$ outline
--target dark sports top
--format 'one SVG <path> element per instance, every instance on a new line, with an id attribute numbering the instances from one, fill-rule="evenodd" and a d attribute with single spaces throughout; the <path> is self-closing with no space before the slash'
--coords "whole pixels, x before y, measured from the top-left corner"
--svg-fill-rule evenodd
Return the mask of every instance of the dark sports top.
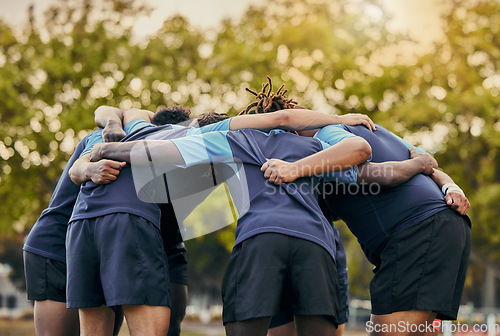
<path id="1" fill-rule="evenodd" d="M 121 170 L 116 180 L 108 184 L 101 185 L 88 181 L 82 184 L 70 221 L 92 218 L 103 216 L 108 214 L 121 212 L 133 214 L 141 217 L 149 221 L 159 228 L 161 215 L 160 210 L 157 204 L 140 200 L 136 192 L 131 166 L 127 164 Z M 198 134 L 215 130 L 225 130 L 229 129 L 229 119 L 199 128 L 188 127 L 173 125 L 155 126 L 143 120 L 137 119 L 128 123 L 124 128 L 128 135 L 120 142 L 148 139 L 164 140 L 182 137 L 192 134 Z M 82 154 L 89 153 L 93 145 L 91 144 L 85 148 Z"/>
<path id="2" fill-rule="evenodd" d="M 73 183 L 68 174 L 69 170 L 73 164 L 80 156 L 85 147 L 100 136 L 103 130 L 99 129 L 91 133 L 82 139 L 76 147 L 74 152 L 67 163 L 59 179 L 51 198 L 48 208 L 43 211 L 28 235 L 22 250 L 62 262 L 66 262 L 65 240 L 68 221 L 72 212 L 80 187 Z"/>
<path id="3" fill-rule="evenodd" d="M 370 261 L 374 262 L 372 253 L 378 254 L 383 246 L 385 239 L 395 232 L 411 225 L 418 223 L 447 208 L 442 192 L 430 177 L 422 174 L 418 174 L 399 186 L 380 190 L 379 194 L 367 192 L 367 189 L 345 188 L 340 185 L 335 186 L 337 193 L 331 193 L 325 197 L 330 210 L 345 221 L 349 228 L 363 247 Z M 372 162 L 402 161 L 410 158 L 408 149 L 409 144 L 380 125 L 376 125 L 377 130 L 372 132 L 363 126 L 343 126 L 332 126 L 341 127 L 346 131 L 361 137 L 368 141 L 372 149 Z M 316 136 L 324 141 L 329 142 L 328 133 L 321 129 Z"/>
<path id="4" fill-rule="evenodd" d="M 177 147 L 185 162 L 185 168 L 209 162 L 220 162 L 228 164 L 239 162 L 243 164 L 244 178 L 240 175 L 241 180 L 248 186 L 248 198 L 249 205 L 243 214 L 240 210 L 240 216 L 237 223 L 235 246 L 251 237 L 261 233 L 278 233 L 304 239 L 315 243 L 326 249 L 335 261 L 337 233 L 323 215 L 316 199 L 316 191 L 314 187 L 319 178 L 301 178 L 292 183 L 287 183 L 277 186 L 267 181 L 259 168 L 266 162 L 266 158 L 273 158 L 289 161 L 295 161 L 324 149 L 330 145 L 316 139 L 300 137 L 294 134 L 278 131 L 267 133 L 255 130 L 245 129 L 236 131 L 222 132 L 212 132 L 196 136 L 192 136 L 171 140 Z M 350 184 L 354 181 L 352 172 L 334 174 L 330 177 Z"/>

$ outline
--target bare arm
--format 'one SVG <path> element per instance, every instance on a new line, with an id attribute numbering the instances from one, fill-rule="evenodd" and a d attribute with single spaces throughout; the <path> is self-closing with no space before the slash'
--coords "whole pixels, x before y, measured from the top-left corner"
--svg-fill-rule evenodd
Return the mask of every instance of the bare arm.
<path id="1" fill-rule="evenodd" d="M 444 194 L 444 198 L 446 202 L 450 207 L 461 215 L 465 215 L 468 211 L 470 207 L 470 204 L 465 194 L 459 186 L 455 184 L 452 178 L 442 171 L 435 169 L 436 167 L 434 167 L 431 177 L 436 184 L 441 188 Z M 412 159 L 417 154 L 414 150 L 411 154 Z M 437 167 L 437 162 L 433 157 L 433 159 Z"/>
<path id="2" fill-rule="evenodd" d="M 149 164 L 150 161 L 155 164 L 184 165 L 184 160 L 176 146 L 170 140 L 137 140 L 139 141 L 134 141 L 115 143 L 102 143 L 94 146 L 90 154 L 89 161 L 95 162 L 105 159 L 120 161 L 131 163 L 133 159 L 137 159 L 133 163 L 142 164 Z"/>
<path id="3" fill-rule="evenodd" d="M 119 140 L 126 136 L 126 134 L 122 127 L 123 112 L 122 110 L 114 107 L 104 105 L 97 108 L 94 113 L 95 121 L 96 125 L 103 128 L 103 140 L 106 142 L 114 142 Z"/>
<path id="4" fill-rule="evenodd" d="M 281 160 L 273 159 L 268 160 L 260 169 L 264 172 L 264 177 L 269 179 L 270 182 L 277 184 L 284 182 L 291 182 L 300 177 L 318 175 L 330 172 L 340 171 L 352 168 L 369 159 L 371 155 L 371 148 L 367 141 L 359 137 L 346 138 L 335 145 L 292 163 L 286 162 Z"/>
<path id="5" fill-rule="evenodd" d="M 124 126 L 131 121 L 135 119 L 142 119 L 148 122 L 150 122 L 154 115 L 154 112 L 147 110 L 133 108 L 129 109 L 128 109 L 123 112 L 123 126 Z"/>
<path id="6" fill-rule="evenodd" d="M 230 124 L 230 130 L 235 130 L 247 128 L 260 129 L 258 130 L 267 131 L 278 128 L 288 130 L 307 130 L 320 128 L 332 124 L 339 124 L 354 125 L 363 124 L 371 130 L 375 130 L 375 125 L 368 116 L 360 114 L 351 114 L 339 116 L 308 110 L 301 109 L 287 109 L 263 114 L 243 115 L 232 118 Z"/>
<path id="7" fill-rule="evenodd" d="M 127 135 L 123 129 L 123 128 L 127 123 L 135 119 L 142 119 L 150 123 L 154 113 L 151 111 L 132 108 L 124 111 L 118 108 L 104 105 L 97 108 L 94 113 L 96 125 L 103 128 L 103 138 L 104 142 L 115 142 L 120 140 Z"/>
<path id="8" fill-rule="evenodd" d="M 71 179 L 75 184 L 79 185 L 91 179 L 95 184 L 106 184 L 115 180 L 119 174 L 121 169 L 125 164 L 125 162 L 120 162 L 109 160 L 102 160 L 98 162 L 90 162 L 90 154 L 86 154 L 76 160 L 69 171 L 69 175 Z"/>
<path id="9" fill-rule="evenodd" d="M 441 170 L 434 169 L 434 173 L 430 176 L 436 184 L 441 188 L 446 185 L 450 186 L 446 191 L 445 200 L 450 207 L 462 215 L 465 215 L 468 211 L 470 207 L 470 203 L 464 193 L 454 182 L 452 178 Z"/>
<path id="10" fill-rule="evenodd" d="M 395 187 L 405 182 L 417 174 L 422 173 L 430 176 L 434 172 L 433 167 L 435 161 L 432 156 L 426 153 L 421 154 L 416 152 L 414 147 L 410 147 L 409 150 L 412 158 L 404 161 L 390 161 L 379 163 L 368 162 L 363 164 L 358 167 L 358 184 L 377 184 L 382 187 Z"/>

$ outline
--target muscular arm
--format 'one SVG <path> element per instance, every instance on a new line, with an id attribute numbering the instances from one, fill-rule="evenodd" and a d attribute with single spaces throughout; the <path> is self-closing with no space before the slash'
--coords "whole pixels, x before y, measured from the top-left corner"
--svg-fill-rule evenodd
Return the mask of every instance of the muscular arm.
<path id="1" fill-rule="evenodd" d="M 128 109 L 123 112 L 123 126 L 124 126 L 129 122 L 135 119 L 142 119 L 148 122 L 150 122 L 154 115 L 154 112 L 147 110 L 133 108 L 129 109 Z"/>
<path id="2" fill-rule="evenodd" d="M 318 175 L 330 172 L 340 171 L 354 167 L 369 159 L 371 155 L 371 148 L 367 141 L 359 137 L 352 137 L 343 140 L 336 144 L 326 149 L 292 163 L 287 162 L 275 159 L 270 159 L 261 167 L 261 171 L 265 172 L 264 177 L 269 179 L 270 182 L 277 184 L 284 182 L 291 182 L 300 177 Z"/>
<path id="3" fill-rule="evenodd" d="M 123 112 L 122 110 L 114 107 L 108 106 L 101 106 L 96 109 L 94 113 L 95 121 L 96 125 L 103 128 L 103 140 L 106 142 L 114 142 L 119 140 L 126 136 L 126 134 L 122 127 Z"/>
<path id="4" fill-rule="evenodd" d="M 125 162 L 120 162 L 109 160 L 101 160 L 98 162 L 90 162 L 90 154 L 86 154 L 76 160 L 69 171 L 69 175 L 71 179 L 75 184 L 79 185 L 91 179 L 95 184 L 106 184 L 115 180 L 119 174 L 121 169 L 125 164 Z"/>
<path id="5" fill-rule="evenodd" d="M 184 161 L 177 147 L 170 140 L 140 140 L 136 141 L 133 141 L 117 143 L 102 143 L 94 146 L 90 154 L 89 161 L 93 162 L 97 162 L 103 159 L 107 159 L 111 160 L 120 161 L 142 165 L 151 163 L 158 164 L 183 165 Z M 132 162 L 135 158 L 136 160 Z"/>
<path id="6" fill-rule="evenodd" d="M 150 111 L 132 108 L 124 111 L 118 108 L 104 105 L 97 108 L 94 113 L 96 125 L 103 128 L 103 138 L 104 142 L 116 142 L 126 136 L 126 134 L 123 128 L 129 121 L 136 119 L 142 119 L 150 123 L 154 113 Z"/>
<path id="7" fill-rule="evenodd" d="M 434 172 L 433 167 L 435 160 L 427 153 L 420 154 L 415 151 L 414 147 L 410 147 L 409 150 L 412 158 L 404 161 L 390 161 L 379 163 L 368 162 L 363 164 L 358 167 L 358 184 L 377 184 L 383 187 L 395 187 L 405 182 L 417 174 L 422 173 L 428 175 L 432 174 Z"/>
<path id="8" fill-rule="evenodd" d="M 336 124 L 356 125 L 363 124 L 371 130 L 375 130 L 375 125 L 368 116 L 360 114 L 350 114 L 342 116 L 338 116 L 304 109 L 287 109 L 274 112 L 262 114 L 244 115 L 233 117 L 230 123 L 230 130 L 235 130 L 247 128 L 260 129 L 258 130 L 267 131 L 278 128 L 288 130 L 307 130 L 320 128 L 327 125 Z"/>

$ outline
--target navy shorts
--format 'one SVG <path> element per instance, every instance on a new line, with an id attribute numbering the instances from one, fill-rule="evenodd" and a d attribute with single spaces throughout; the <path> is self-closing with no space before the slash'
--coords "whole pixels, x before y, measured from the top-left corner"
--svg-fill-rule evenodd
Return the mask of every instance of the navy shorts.
<path id="1" fill-rule="evenodd" d="M 182 247 L 178 246 L 180 245 L 184 246 L 184 243 L 178 243 L 180 244 L 166 250 L 168 261 L 169 275 L 170 283 L 182 284 L 187 286 L 187 261 L 185 255 L 186 252 L 182 252 Z"/>
<path id="2" fill-rule="evenodd" d="M 161 212 L 161 234 L 165 248 L 165 252 L 168 258 L 170 282 L 185 285 L 187 285 L 187 261 L 185 257 L 187 250 L 182 238 L 173 208 L 171 203 L 159 204 Z"/>
<path id="3" fill-rule="evenodd" d="M 408 227 L 396 232 L 389 237 L 380 257 L 380 263 L 370 285 L 370 290 L 373 314 L 380 315 L 415 309 L 433 311 L 437 313 L 437 318 L 445 320 L 456 320 L 465 280 L 471 245 L 471 231 L 467 221 L 453 210 L 448 209 L 438 213 L 419 223 Z"/>
<path id="4" fill-rule="evenodd" d="M 223 322 L 228 323 L 262 317 L 271 317 L 282 311 L 286 313 L 290 312 L 294 315 L 325 316 L 336 325 L 339 308 L 338 297 L 338 277 L 335 263 L 329 253 L 319 245 L 306 240 L 276 233 L 263 233 L 252 237 L 235 246 L 231 254 L 222 284 L 223 309 Z"/>
<path id="5" fill-rule="evenodd" d="M 37 301 L 50 300 L 60 302 L 66 302 L 66 264 L 62 262 L 25 251 L 23 251 L 26 284 L 28 299 Z"/>
<path id="6" fill-rule="evenodd" d="M 338 325 L 343 324 L 348 322 L 349 310 L 349 279 L 347 269 L 347 263 L 345 250 L 337 230 L 333 225 L 333 230 L 337 232 L 335 262 L 336 260 L 336 266 L 339 282 L 338 290 L 339 296 L 338 303 L 339 301 L 339 310 L 337 318 Z M 269 329 L 290 323 L 294 321 L 293 313 L 289 310 L 287 312 L 283 311 L 273 317 L 270 323 Z"/>
<path id="7" fill-rule="evenodd" d="M 66 241 L 68 273 L 67 290 L 67 308 L 83 308 L 100 306 L 135 305 L 170 306 L 171 300 L 170 282 L 168 272 L 168 263 L 159 229 L 150 222 L 140 217 L 126 213 L 115 213 L 95 218 L 74 221 L 69 224 Z"/>

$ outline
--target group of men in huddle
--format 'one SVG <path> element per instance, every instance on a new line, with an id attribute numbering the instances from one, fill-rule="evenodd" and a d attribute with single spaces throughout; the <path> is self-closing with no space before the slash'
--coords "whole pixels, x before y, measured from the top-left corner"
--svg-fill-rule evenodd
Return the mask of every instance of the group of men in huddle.
<path id="1" fill-rule="evenodd" d="M 456 319 L 464 284 L 471 243 L 468 199 L 450 177 L 440 170 L 432 157 L 360 114 L 332 115 L 300 108 L 280 90 L 274 95 L 270 84 L 242 114 L 231 118 L 224 114 L 208 113 L 190 121 L 189 110 L 179 106 L 154 112 L 135 109 L 125 110 L 102 105 L 94 112 L 98 128 L 81 140 L 63 171 L 47 209 L 43 212 L 25 241 L 24 254 L 28 298 L 35 301 L 35 325 L 38 335 L 78 335 L 111 335 L 117 333 L 125 316 L 131 335 L 179 335 L 187 301 L 187 272 L 186 251 L 178 224 L 185 216 L 178 213 L 170 201 L 179 187 L 172 178 L 179 171 L 190 177 L 189 189 L 203 186 L 209 169 L 215 185 L 231 179 L 245 185 L 229 186 L 233 197 L 243 190 L 246 195 L 240 203 L 234 244 L 222 284 L 223 320 L 228 335 L 341 335 L 348 318 L 348 278 L 345 252 L 332 220 L 341 218 L 357 238 L 367 258 L 375 267 L 370 287 L 372 335 L 433 335 L 438 331 L 429 328 L 435 319 Z M 154 171 L 155 179 L 140 191 L 136 181 L 141 166 Z M 419 325 L 418 330 L 401 330 L 401 325 Z M 163 203 L 154 198 L 159 192 L 167 195 Z M 352 185 L 378 186 L 369 191 Z"/>

